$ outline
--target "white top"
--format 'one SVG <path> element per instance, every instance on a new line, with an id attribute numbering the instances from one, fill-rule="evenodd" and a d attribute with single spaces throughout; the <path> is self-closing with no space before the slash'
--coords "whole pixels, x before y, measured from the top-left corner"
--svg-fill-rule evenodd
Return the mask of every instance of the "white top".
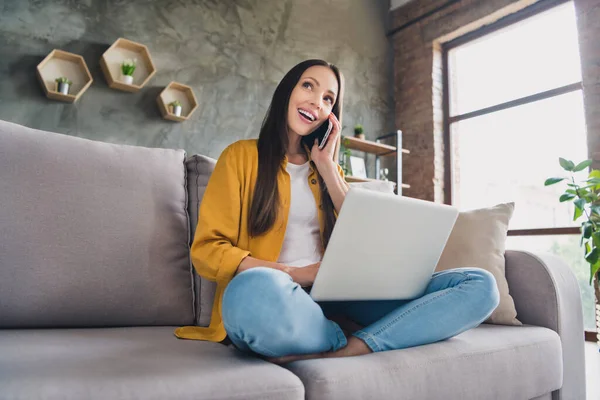
<path id="1" fill-rule="evenodd" d="M 277 262 L 290 266 L 299 267 L 304 267 L 322 260 L 320 231 L 317 208 L 314 196 L 308 182 L 310 171 L 308 162 L 301 165 L 292 164 L 288 162 L 286 169 L 290 176 L 291 184 L 291 201 L 287 225 L 282 248 Z"/>

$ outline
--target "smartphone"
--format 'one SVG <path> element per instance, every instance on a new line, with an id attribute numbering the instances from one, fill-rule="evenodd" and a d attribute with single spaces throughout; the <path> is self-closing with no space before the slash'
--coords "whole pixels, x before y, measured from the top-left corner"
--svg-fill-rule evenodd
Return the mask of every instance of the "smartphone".
<path id="1" fill-rule="evenodd" d="M 303 139 L 310 149 L 312 148 L 315 139 L 318 139 L 318 148 L 323 149 L 327 142 L 328 137 L 332 130 L 333 124 L 329 118 L 324 122 L 324 123 L 317 128 L 314 132 L 307 136 L 303 138 Z"/>

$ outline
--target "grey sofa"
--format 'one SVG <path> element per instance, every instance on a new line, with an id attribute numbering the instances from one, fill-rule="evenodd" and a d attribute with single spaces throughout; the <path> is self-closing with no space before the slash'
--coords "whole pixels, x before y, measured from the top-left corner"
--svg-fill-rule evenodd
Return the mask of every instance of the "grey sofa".
<path id="1" fill-rule="evenodd" d="M 177 326 L 208 323 L 214 286 L 195 275 L 189 259 L 189 247 L 196 223 L 197 209 L 214 161 L 201 155 L 188 158 L 182 150 L 153 149 L 96 142 L 80 138 L 41 131 L 0 121 L 0 399 L 111 399 L 464 399 L 585 399 L 582 315 L 577 282 L 567 266 L 555 257 L 512 251 L 506 253 L 506 274 L 523 327 L 483 325 L 448 340 L 424 346 L 351 358 L 301 361 L 282 367 L 241 353 L 225 344 L 176 339 L 173 332 Z"/>

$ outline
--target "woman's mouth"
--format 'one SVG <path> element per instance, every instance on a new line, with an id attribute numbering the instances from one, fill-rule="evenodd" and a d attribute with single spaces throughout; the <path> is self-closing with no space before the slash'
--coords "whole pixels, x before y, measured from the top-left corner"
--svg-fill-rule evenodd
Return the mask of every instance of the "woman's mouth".
<path id="1" fill-rule="evenodd" d="M 304 123 L 311 124 L 314 122 L 314 116 L 311 115 L 311 114 L 304 110 L 300 109 L 298 109 L 298 114 L 300 118 Z"/>

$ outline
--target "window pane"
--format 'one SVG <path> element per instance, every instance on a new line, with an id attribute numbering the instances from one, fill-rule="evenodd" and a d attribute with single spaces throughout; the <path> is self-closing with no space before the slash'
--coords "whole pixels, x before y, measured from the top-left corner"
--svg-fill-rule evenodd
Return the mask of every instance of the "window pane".
<path id="1" fill-rule="evenodd" d="M 448 55 L 449 67 L 451 115 L 457 115 L 581 81 L 581 72 L 575 12 L 573 3 L 569 2 L 449 51 Z"/>
<path id="2" fill-rule="evenodd" d="M 567 187 L 562 183 L 546 187 L 543 182 L 549 177 L 566 175 L 558 163 L 559 156 L 578 162 L 587 159 L 587 147 L 582 92 L 576 91 L 571 93 L 458 122 L 451 125 L 452 157 L 452 203 L 462 209 L 473 209 L 511 201 L 515 201 L 515 211 L 510 225 L 511 229 L 579 226 L 581 220 L 577 223 L 572 221 L 573 207 L 571 202 L 559 203 L 558 199 Z M 587 172 L 583 171 L 577 174 L 581 179 L 585 179 Z"/>
<path id="3" fill-rule="evenodd" d="M 557 255 L 569 265 L 575 274 L 581 291 L 584 322 L 584 326 L 585 330 L 592 331 L 596 331 L 594 310 L 595 305 L 593 285 L 589 285 L 589 278 L 590 270 L 589 265 L 584 259 L 583 249 L 579 245 L 579 235 L 550 235 L 548 236 L 509 236 L 507 239 L 507 249 L 513 249 L 526 250 L 534 252 L 547 252 Z"/>

